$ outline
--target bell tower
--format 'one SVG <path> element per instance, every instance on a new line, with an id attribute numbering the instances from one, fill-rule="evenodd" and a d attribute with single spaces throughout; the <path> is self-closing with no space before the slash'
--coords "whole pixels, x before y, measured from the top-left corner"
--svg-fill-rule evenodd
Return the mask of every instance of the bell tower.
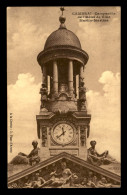
<path id="1" fill-rule="evenodd" d="M 86 160 L 87 156 L 87 139 L 89 135 L 90 129 L 90 125 L 91 115 L 87 113 L 86 102 L 86 89 L 84 81 L 84 68 L 88 60 L 88 54 L 83 50 L 82 50 L 80 42 L 77 36 L 71 31 L 66 28 L 65 23 L 66 19 L 63 13 L 64 9 L 65 8 L 61 7 L 62 15 L 59 17 L 60 25 L 59 29 L 50 34 L 45 43 L 43 51 L 38 54 L 37 59 L 42 71 L 42 86 L 40 90 L 41 99 L 40 112 L 36 117 L 37 123 L 37 133 L 41 143 L 40 154 L 42 160 L 58 154 L 64 151 L 76 156 L 77 156 Z"/>

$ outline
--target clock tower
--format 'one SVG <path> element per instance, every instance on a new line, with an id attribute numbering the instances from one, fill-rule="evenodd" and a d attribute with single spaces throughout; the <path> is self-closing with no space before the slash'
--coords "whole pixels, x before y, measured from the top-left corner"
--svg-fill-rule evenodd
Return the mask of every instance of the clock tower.
<path id="1" fill-rule="evenodd" d="M 66 152 L 84 159 L 85 161 L 87 157 L 87 139 L 89 136 L 91 115 L 87 113 L 86 102 L 86 89 L 84 81 L 84 69 L 89 57 L 87 53 L 83 50 L 82 50 L 80 42 L 77 36 L 71 31 L 66 28 L 65 23 L 66 19 L 63 14 L 64 8 L 61 8 L 62 14 L 59 18 L 60 24 L 59 29 L 50 34 L 45 43 L 43 51 L 38 54 L 37 59 L 42 71 L 42 86 L 40 90 L 41 99 L 40 112 L 36 117 L 37 123 L 37 133 L 40 140 L 41 147 L 40 148 L 40 155 L 42 160 L 58 154 L 65 151 Z"/>

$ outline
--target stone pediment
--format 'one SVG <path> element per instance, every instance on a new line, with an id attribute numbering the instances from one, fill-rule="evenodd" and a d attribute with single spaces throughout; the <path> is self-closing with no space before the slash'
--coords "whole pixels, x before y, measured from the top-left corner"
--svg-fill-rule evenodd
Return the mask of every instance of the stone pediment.
<path id="1" fill-rule="evenodd" d="M 70 172 L 77 174 L 80 179 L 90 171 L 94 174 L 99 177 L 102 176 L 108 179 L 109 181 L 114 182 L 120 185 L 121 179 L 121 177 L 120 176 L 109 171 L 103 168 L 96 166 L 90 164 L 82 159 L 79 158 L 73 155 L 63 152 L 44 161 L 39 163 L 39 164 L 33 166 L 18 173 L 9 177 L 8 180 L 8 184 L 10 185 L 15 182 L 19 182 L 17 181 L 22 180 L 24 181 L 31 177 L 34 174 L 39 172 L 43 178 L 47 181 L 50 179 L 50 173 L 54 171 L 54 167 L 58 167 L 59 170 L 61 162 L 66 162 L 67 168 L 68 168 L 72 171 Z"/>

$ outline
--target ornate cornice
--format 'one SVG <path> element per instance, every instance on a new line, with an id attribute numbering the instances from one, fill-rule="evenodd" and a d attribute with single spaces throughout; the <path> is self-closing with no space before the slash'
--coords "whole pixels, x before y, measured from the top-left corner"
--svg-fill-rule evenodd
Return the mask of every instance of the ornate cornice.
<path id="1" fill-rule="evenodd" d="M 75 47 L 67 46 L 61 46 L 57 47 L 52 47 L 39 53 L 38 57 L 37 55 L 37 60 L 40 65 L 44 64 L 50 61 L 62 58 L 73 60 L 74 60 L 78 61 L 84 65 L 87 63 L 89 57 L 87 53 L 83 50 Z"/>

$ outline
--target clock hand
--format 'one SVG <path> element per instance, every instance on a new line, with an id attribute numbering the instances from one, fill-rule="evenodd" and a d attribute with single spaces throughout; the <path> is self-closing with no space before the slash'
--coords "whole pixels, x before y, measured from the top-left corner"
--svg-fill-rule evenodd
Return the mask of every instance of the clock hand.
<path id="1" fill-rule="evenodd" d="M 65 132 L 67 131 L 63 131 L 63 135 L 65 135 Z"/>
<path id="2" fill-rule="evenodd" d="M 55 136 L 58 138 L 65 134 L 66 131 L 63 132 L 63 133 L 58 136 Z"/>
<path id="3" fill-rule="evenodd" d="M 64 135 L 66 131 L 65 132 L 63 127 L 62 126 L 63 135 Z"/>
<path id="4" fill-rule="evenodd" d="M 58 138 L 63 135 L 64 130 L 62 126 L 62 134 L 58 135 L 60 136 L 57 135 L 56 137 Z"/>
<path id="5" fill-rule="evenodd" d="M 62 136 L 63 134 L 64 133 L 60 134 L 59 136 L 57 135 L 56 137 L 58 138 Z"/>
<path id="6" fill-rule="evenodd" d="M 62 132 L 64 132 L 64 128 L 62 126 Z"/>

